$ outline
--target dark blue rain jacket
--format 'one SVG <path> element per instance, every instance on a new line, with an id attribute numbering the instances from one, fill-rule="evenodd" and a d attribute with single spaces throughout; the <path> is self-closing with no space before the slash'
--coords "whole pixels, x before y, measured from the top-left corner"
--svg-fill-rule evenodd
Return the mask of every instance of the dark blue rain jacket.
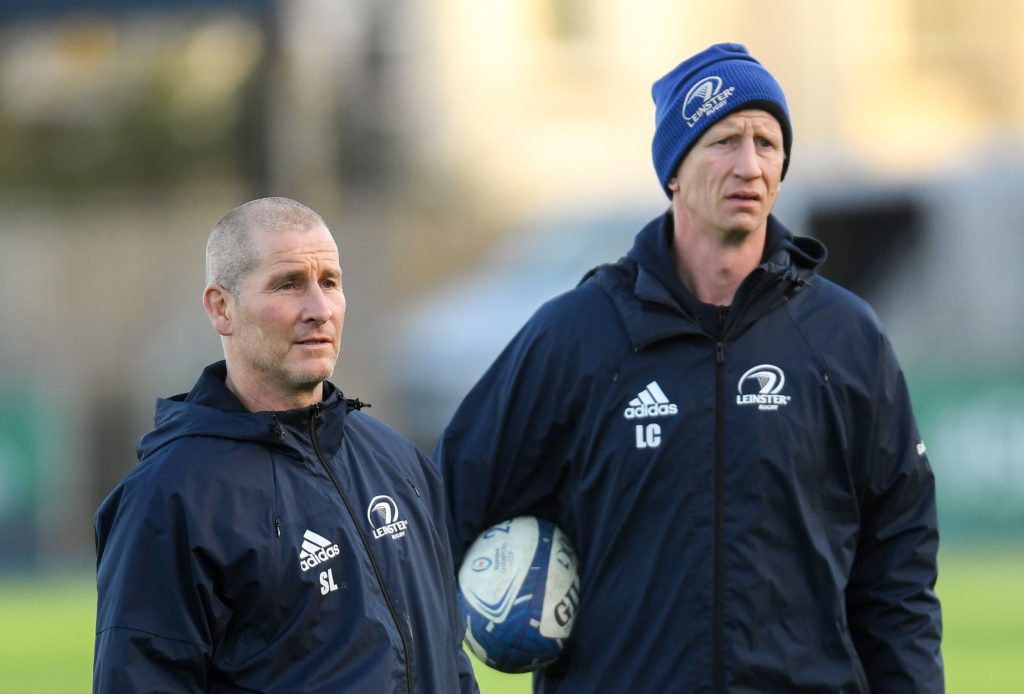
<path id="1" fill-rule="evenodd" d="M 390 428 L 359 412 L 329 383 L 322 404 L 281 413 L 246 411 L 224 384 L 224 362 L 208 367 L 189 395 L 157 401 L 156 430 L 140 439 L 140 463 L 108 496 L 96 513 L 98 604 L 93 691 L 114 694 L 154 692 L 424 693 L 477 692 L 461 643 L 440 479 L 430 461 Z"/>
<path id="2" fill-rule="evenodd" d="M 642 230 L 628 256 L 591 274 L 581 285 L 541 307 L 470 392 L 443 435 L 436 454 L 447 485 L 454 557 L 457 562 L 480 530 L 520 513 L 543 515 L 557 522 L 576 543 L 581 561 L 581 604 L 565 656 L 534 679 L 539 692 L 940 692 L 943 686 L 940 607 L 934 591 L 938 539 L 933 478 L 898 362 L 875 315 L 861 299 L 814 273 L 826 253 L 818 241 L 794 237 L 771 217 L 762 263 L 743 283 L 728 311 L 700 304 L 682 287 L 671 259 L 672 218 L 668 213 Z"/>

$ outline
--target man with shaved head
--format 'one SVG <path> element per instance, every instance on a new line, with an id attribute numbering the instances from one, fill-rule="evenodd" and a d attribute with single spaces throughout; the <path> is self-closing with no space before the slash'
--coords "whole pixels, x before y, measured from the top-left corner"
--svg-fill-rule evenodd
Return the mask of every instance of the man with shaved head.
<path id="1" fill-rule="evenodd" d="M 359 399 L 348 399 L 329 381 L 339 353 L 346 306 L 338 248 L 321 215 L 288 198 L 264 198 L 233 209 L 213 227 L 207 244 L 204 307 L 223 344 L 224 360 L 208 366 L 190 392 L 157 402 L 155 429 L 139 441 L 140 464 L 109 494 L 96 513 L 98 607 L 93 691 L 106 693 L 145 692 L 477 692 L 461 643 L 441 482 L 430 461 L 402 436 L 361 412 Z"/>

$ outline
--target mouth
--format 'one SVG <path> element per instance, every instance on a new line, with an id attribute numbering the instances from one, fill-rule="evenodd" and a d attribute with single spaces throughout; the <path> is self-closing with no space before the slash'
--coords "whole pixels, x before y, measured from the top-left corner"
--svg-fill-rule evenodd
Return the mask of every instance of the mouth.
<path id="1" fill-rule="evenodd" d="M 314 347 L 319 346 L 329 346 L 333 345 L 333 341 L 329 338 L 325 337 L 313 337 L 296 341 L 296 344 L 304 346 L 310 346 Z"/>
<path id="2" fill-rule="evenodd" d="M 759 203 L 761 200 L 760 194 L 752 191 L 738 191 L 728 195 L 727 199 L 732 202 L 743 204 Z"/>

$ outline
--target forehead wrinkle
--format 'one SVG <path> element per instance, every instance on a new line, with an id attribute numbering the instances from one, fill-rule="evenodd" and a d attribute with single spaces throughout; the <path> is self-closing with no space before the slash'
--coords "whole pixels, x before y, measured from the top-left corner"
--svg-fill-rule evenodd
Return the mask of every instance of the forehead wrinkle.
<path id="1" fill-rule="evenodd" d="M 274 261 L 268 259 L 265 266 L 265 275 L 273 281 L 280 278 L 313 276 L 319 278 L 329 277 L 340 280 L 341 276 L 341 269 L 337 262 L 336 255 L 332 257 L 310 256 L 301 259 L 293 258 L 284 258 Z"/>
<path id="2" fill-rule="evenodd" d="M 710 127 L 709 132 L 718 128 L 722 131 L 745 131 L 749 128 L 757 129 L 777 130 L 781 134 L 781 126 L 776 118 L 769 113 L 755 109 L 733 112 Z"/>
<path id="3" fill-rule="evenodd" d="M 339 260 L 339 252 L 333 239 L 317 239 L 311 243 L 304 243 L 302 239 L 297 243 L 284 248 L 267 249 L 268 240 L 264 239 L 264 251 L 261 260 L 264 265 L 270 266 L 282 263 L 308 263 L 311 259 L 333 261 L 337 264 Z"/>
<path id="4" fill-rule="evenodd" d="M 332 259 L 337 260 L 339 255 L 336 249 L 328 248 L 318 250 L 296 249 L 286 249 L 277 251 L 273 251 L 264 255 L 263 259 L 274 264 L 283 263 L 305 263 L 311 261 L 320 261 L 324 259 L 330 260 Z"/>
<path id="5" fill-rule="evenodd" d="M 319 275 L 330 273 L 340 276 L 341 272 L 336 253 L 320 253 L 318 254 L 304 254 L 303 258 L 287 257 L 275 259 L 273 255 L 265 258 L 264 263 L 268 272 L 275 275 L 302 274 L 311 271 Z"/>

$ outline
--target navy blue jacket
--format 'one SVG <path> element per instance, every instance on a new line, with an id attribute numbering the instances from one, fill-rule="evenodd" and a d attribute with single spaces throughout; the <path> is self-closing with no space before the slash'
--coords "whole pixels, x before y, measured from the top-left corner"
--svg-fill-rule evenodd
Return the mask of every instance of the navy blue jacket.
<path id="1" fill-rule="evenodd" d="M 225 368 L 223 362 L 208 367 L 189 395 L 157 401 L 156 430 L 140 439 L 140 464 L 115 488 L 96 512 L 98 607 L 93 691 L 114 694 L 153 692 L 425 693 L 477 692 L 461 642 L 440 478 L 429 460 L 390 428 L 358 411 L 328 382 L 322 404 L 286 412 L 248 412 L 224 384 Z"/>
<path id="2" fill-rule="evenodd" d="M 532 513 L 552 518 L 575 540 L 581 561 L 581 605 L 565 656 L 534 679 L 540 692 L 942 692 L 941 616 L 934 588 L 938 539 L 933 476 L 917 430 L 902 372 L 875 315 L 862 300 L 814 273 L 826 253 L 816 240 L 794 237 L 771 217 L 762 264 L 743 282 L 727 312 L 698 303 L 679 281 L 671 259 L 672 218 L 668 213 L 642 230 L 628 256 L 591 274 L 581 285 L 541 307 L 467 396 L 440 440 L 436 456 L 445 476 L 455 561 L 483 528 L 508 517 Z"/>

